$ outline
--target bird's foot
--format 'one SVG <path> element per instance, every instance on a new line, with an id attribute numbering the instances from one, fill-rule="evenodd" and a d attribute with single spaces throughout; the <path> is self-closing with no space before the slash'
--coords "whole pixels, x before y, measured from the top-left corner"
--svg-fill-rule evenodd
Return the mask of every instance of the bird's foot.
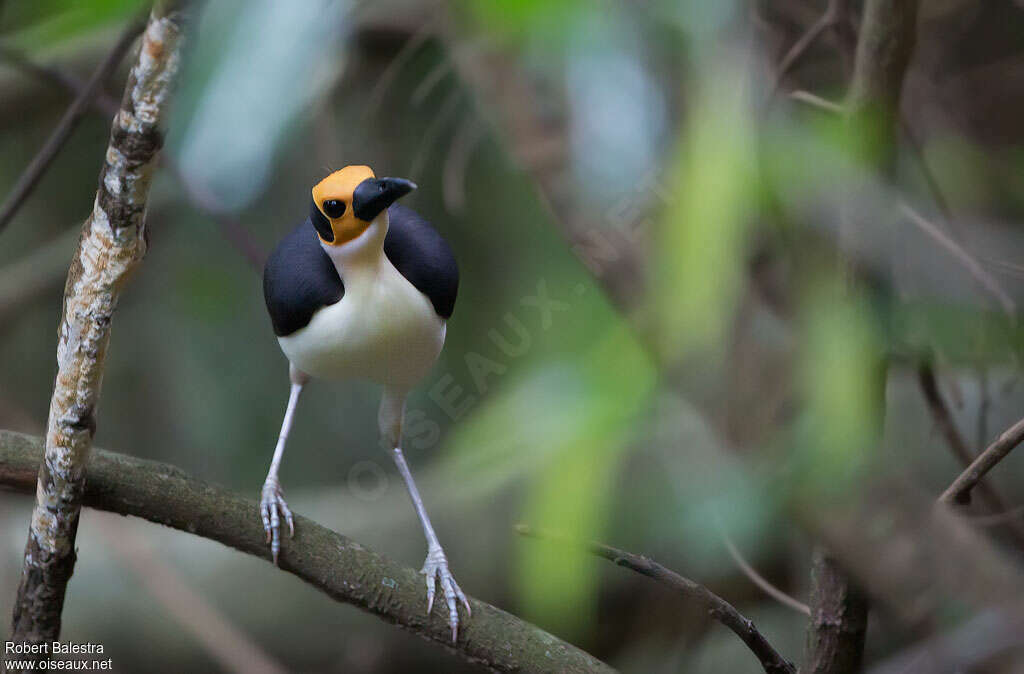
<path id="1" fill-rule="evenodd" d="M 287 522 L 290 537 L 294 536 L 294 527 L 293 516 L 284 499 L 283 492 L 277 479 L 269 476 L 261 489 L 260 512 L 264 529 L 266 533 L 266 542 L 270 544 L 274 562 L 277 566 L 281 540 L 280 531 L 281 516 Z"/>
<path id="2" fill-rule="evenodd" d="M 439 581 L 445 596 L 449 614 L 449 625 L 451 626 L 453 643 L 457 641 L 459 620 L 457 605 L 460 599 L 465 607 L 468 618 L 471 614 L 471 609 L 467 598 L 456 582 L 449 569 L 445 554 L 439 546 L 428 551 L 428 555 L 420 572 L 426 576 L 427 593 L 427 615 L 431 612 L 434 600 L 436 584 Z"/>

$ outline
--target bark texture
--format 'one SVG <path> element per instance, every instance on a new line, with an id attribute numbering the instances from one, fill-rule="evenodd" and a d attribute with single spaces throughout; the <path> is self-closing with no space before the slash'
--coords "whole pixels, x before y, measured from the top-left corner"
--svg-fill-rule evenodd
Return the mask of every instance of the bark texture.
<path id="1" fill-rule="evenodd" d="M 458 642 L 453 646 L 443 603 L 438 601 L 431 616 L 426 614 L 426 596 L 422 576 L 308 519 L 297 515 L 295 537 L 279 556 L 280 568 L 301 578 L 334 599 L 354 605 L 386 621 L 398 625 L 492 671 L 531 673 L 551 672 L 612 674 L 615 670 L 586 653 L 535 626 L 486 603 L 470 598 L 473 616 L 460 626 Z M 97 450 L 89 467 L 89 479 L 83 491 L 83 505 L 141 518 L 207 538 L 270 561 L 256 503 L 223 488 L 200 481 L 173 466 Z M 43 450 L 41 439 L 8 431 L 0 431 L 0 485 L 30 494 L 35 487 L 36 469 Z"/>
<path id="2" fill-rule="evenodd" d="M 821 546 L 814 551 L 812 563 L 810 607 L 811 614 L 802 674 L 853 674 L 861 670 L 867 623 L 868 602 L 866 598 L 851 581 L 849 576 Z"/>
<path id="3" fill-rule="evenodd" d="M 162 143 L 162 125 L 180 60 L 183 15 L 176 3 L 158 3 L 150 15 L 118 114 L 113 121 L 111 136 L 92 212 L 83 227 L 78 249 L 68 272 L 57 349 L 58 370 L 48 420 L 45 457 L 39 466 L 36 499 L 26 546 L 22 576 L 15 604 L 11 634 L 13 640 L 39 643 L 58 639 L 65 589 L 75 565 L 75 540 L 87 465 L 90 458 L 95 419 L 112 316 L 125 283 L 145 252 L 144 214 L 156 157 Z"/>

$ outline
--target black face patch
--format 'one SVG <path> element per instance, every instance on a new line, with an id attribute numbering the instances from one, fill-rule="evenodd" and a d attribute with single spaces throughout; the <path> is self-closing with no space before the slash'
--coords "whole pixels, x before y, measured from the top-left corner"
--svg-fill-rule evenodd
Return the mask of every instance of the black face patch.
<path id="1" fill-rule="evenodd" d="M 320 211 L 314 199 L 311 196 L 310 215 L 310 219 L 317 232 L 323 240 L 329 243 L 334 241 L 335 237 L 330 222 L 324 214 Z"/>
<path id="2" fill-rule="evenodd" d="M 336 219 L 342 216 L 346 209 L 346 205 L 344 201 L 334 199 L 330 199 L 323 202 L 323 211 L 328 217 Z"/>

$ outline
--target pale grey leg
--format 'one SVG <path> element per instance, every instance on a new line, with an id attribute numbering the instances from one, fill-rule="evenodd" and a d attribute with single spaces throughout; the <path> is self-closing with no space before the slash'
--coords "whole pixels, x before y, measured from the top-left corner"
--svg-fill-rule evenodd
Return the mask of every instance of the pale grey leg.
<path id="1" fill-rule="evenodd" d="M 393 459 L 406 485 L 409 494 L 422 526 L 428 546 L 427 556 L 421 571 L 426 576 L 427 594 L 427 614 L 431 612 L 435 595 L 435 590 L 438 580 L 445 595 L 453 641 L 457 640 L 459 619 L 457 606 L 459 599 L 463 603 L 469 617 L 471 610 L 468 599 L 456 582 L 449 569 L 447 559 L 434 530 L 401 448 L 401 433 L 404 410 L 405 396 L 386 391 L 381 403 L 379 419 L 381 433 L 390 446 Z"/>
<path id="2" fill-rule="evenodd" d="M 277 565 L 280 549 L 280 520 L 283 516 L 288 525 L 290 536 L 294 536 L 294 525 L 293 516 L 285 501 L 278 477 L 278 473 L 288 435 L 291 428 L 295 410 L 302 390 L 309 377 L 291 365 L 290 374 L 291 386 L 289 398 L 282 426 L 267 477 L 261 491 L 260 512 L 268 543 L 270 543 L 274 564 Z"/>

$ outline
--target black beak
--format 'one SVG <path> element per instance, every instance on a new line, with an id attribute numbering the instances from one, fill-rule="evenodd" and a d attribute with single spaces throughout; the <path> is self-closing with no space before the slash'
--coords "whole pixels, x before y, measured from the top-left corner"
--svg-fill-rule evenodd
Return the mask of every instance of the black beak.
<path id="1" fill-rule="evenodd" d="M 399 198 L 409 193 L 417 187 L 415 183 L 405 179 L 385 177 L 386 178 L 369 178 L 361 182 L 354 191 L 352 204 L 355 217 L 366 222 L 370 222 L 385 209 Z"/>

